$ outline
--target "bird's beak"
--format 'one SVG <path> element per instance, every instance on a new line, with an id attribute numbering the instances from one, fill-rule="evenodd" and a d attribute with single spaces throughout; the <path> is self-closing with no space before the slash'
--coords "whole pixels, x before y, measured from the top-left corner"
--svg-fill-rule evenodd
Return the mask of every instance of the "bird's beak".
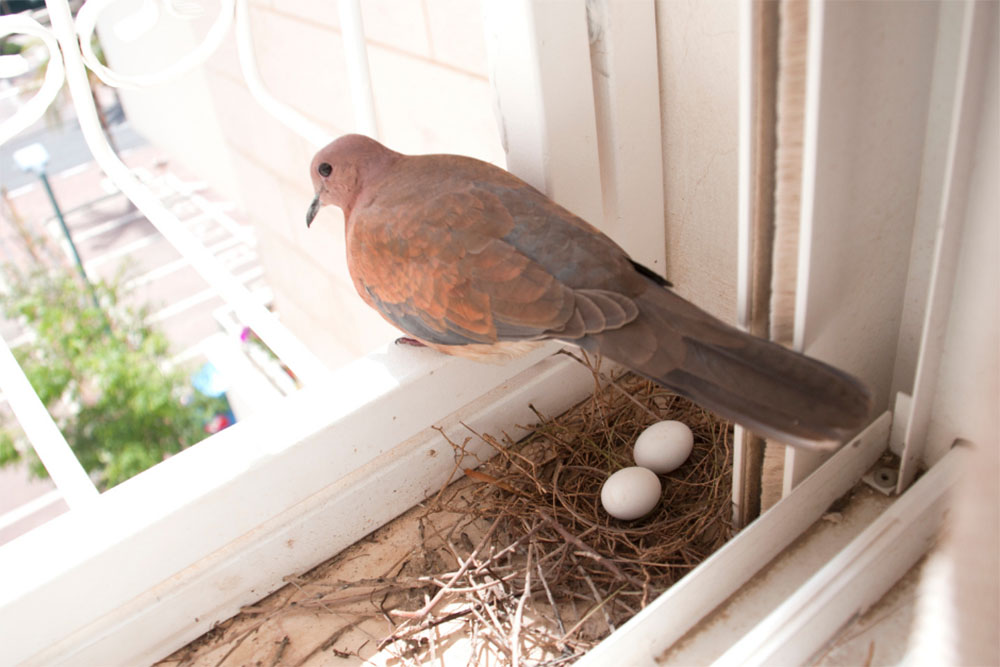
<path id="1" fill-rule="evenodd" d="M 307 228 L 310 227 L 313 220 L 319 211 L 322 205 L 319 194 L 316 194 L 307 211 L 306 218 Z"/>

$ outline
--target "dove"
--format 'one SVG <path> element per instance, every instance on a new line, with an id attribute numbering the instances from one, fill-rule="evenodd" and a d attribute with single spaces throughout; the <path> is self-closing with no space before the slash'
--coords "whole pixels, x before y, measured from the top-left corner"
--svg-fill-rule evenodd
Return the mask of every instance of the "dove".
<path id="1" fill-rule="evenodd" d="M 405 155 L 362 135 L 344 135 L 317 152 L 309 168 L 315 195 L 305 218 L 308 227 L 325 204 L 339 207 L 344 213 L 347 267 L 357 292 L 363 300 L 408 337 L 444 353 L 480 359 L 515 355 L 551 338 L 603 356 L 761 435 L 801 447 L 827 450 L 848 439 L 867 424 L 872 402 L 869 390 L 857 379 L 827 364 L 729 326 L 675 293 L 666 279 L 635 261 L 613 240 L 530 185 L 501 168 L 474 158 L 447 154 Z"/>

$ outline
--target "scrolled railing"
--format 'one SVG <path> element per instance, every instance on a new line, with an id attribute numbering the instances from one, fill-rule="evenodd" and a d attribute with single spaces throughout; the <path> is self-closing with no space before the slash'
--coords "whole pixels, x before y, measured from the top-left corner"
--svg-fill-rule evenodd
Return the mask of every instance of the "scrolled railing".
<path id="1" fill-rule="evenodd" d="M 65 73 L 58 43 L 52 32 L 27 15 L 10 15 L 0 17 L 0 38 L 15 34 L 29 35 L 41 39 L 48 51 L 48 64 L 42 86 L 29 101 L 24 104 L 9 118 L 0 124 L 0 146 L 39 120 L 56 98 L 65 80 Z M 2 56 L 8 59 L 15 56 Z"/>
<path id="2" fill-rule="evenodd" d="M 236 5 L 235 0 L 222 0 L 219 13 L 199 45 L 170 66 L 156 72 L 137 74 L 125 74 L 114 71 L 102 63 L 93 48 L 93 37 L 100 13 L 117 0 L 88 0 L 79 11 L 76 17 L 76 29 L 84 62 L 102 81 L 111 86 L 136 88 L 156 86 L 169 82 L 203 64 L 218 48 L 233 25 Z M 138 28 L 151 28 L 159 18 L 159 3 L 155 0 L 145 0 L 136 13 L 131 18 Z M 168 12 L 176 18 L 191 19 L 198 17 L 201 13 L 200 3 L 184 3 L 180 9 L 175 2 L 165 2 Z"/>
<path id="3" fill-rule="evenodd" d="M 39 120 L 56 99 L 64 83 L 68 86 L 83 135 L 96 162 L 111 180 L 200 274 L 305 385 L 328 382 L 329 370 L 304 344 L 291 334 L 197 238 L 187 231 L 173 213 L 121 161 L 103 134 L 87 77 L 87 66 L 108 86 L 137 88 L 161 85 L 195 69 L 213 55 L 231 29 L 235 29 L 240 65 L 252 96 L 280 122 L 318 148 L 332 139 L 328 132 L 270 94 L 257 70 L 247 0 L 221 0 L 218 13 L 201 42 L 171 65 L 154 72 L 131 74 L 119 73 L 100 62 L 91 44 L 100 16 L 113 0 L 89 0 L 74 17 L 67 0 L 46 0 L 51 29 L 25 15 L 0 16 L 0 37 L 20 33 L 39 38 L 48 51 L 48 64 L 42 86 L 31 99 L 0 124 L 0 144 L 5 143 Z M 97 493 L 67 443 L 33 391 L 6 343 L 0 339 L 0 389 L 9 397 L 11 407 L 60 491 L 72 508 L 83 505 Z M 359 131 L 374 135 L 376 126 L 358 0 L 340 0 L 340 11 L 351 39 L 345 39 L 353 100 Z M 145 0 L 133 16 L 131 29 L 136 35 L 152 27 L 159 20 L 161 8 L 175 18 L 190 19 L 202 14 L 201 4 L 187 0 Z"/>

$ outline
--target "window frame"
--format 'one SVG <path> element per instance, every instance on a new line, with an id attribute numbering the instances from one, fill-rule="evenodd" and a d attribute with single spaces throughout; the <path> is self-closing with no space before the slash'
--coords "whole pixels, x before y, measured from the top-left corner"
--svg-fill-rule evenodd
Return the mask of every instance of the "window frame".
<path id="1" fill-rule="evenodd" d="M 148 662 L 159 658 L 282 584 L 284 576 L 318 563 L 426 497 L 458 470 L 446 436 L 461 443 L 469 431 L 521 433 L 510 426 L 535 421 L 528 405 L 553 415 L 585 396 L 593 386 L 591 374 L 552 345 L 501 367 L 442 357 L 431 351 L 389 347 L 333 373 L 318 373 L 271 413 L 247 420 L 164 462 L 0 549 L 0 628 L 18 628 L 18 636 L 4 639 L 8 660 L 35 662 Z M 607 176 L 599 138 L 559 119 L 579 114 L 584 125 L 606 123 L 614 103 L 597 112 L 592 78 L 586 8 L 580 3 L 486 0 L 487 32 L 512 169 L 588 220 L 605 219 Z M 793 461 L 794 474 L 804 479 L 789 496 L 593 651 L 582 664 L 599 664 L 602 655 L 648 661 L 743 584 L 776 553 L 793 540 L 890 445 L 898 452 L 923 442 L 894 440 L 894 428 L 907 422 L 886 411 L 855 440 L 807 476 L 815 462 Z M 627 249 L 646 248 L 652 264 L 663 233 L 662 194 L 652 217 L 615 235 Z M 614 116 L 622 151 L 650 141 L 650 118 L 625 118 Z M 976 100 L 957 100 L 946 132 L 949 146 L 964 145 L 963 164 L 968 168 L 970 126 L 959 121 Z M 837 267 L 814 245 L 799 255 L 809 285 L 830 280 Z M 64 45 L 75 40 L 66 0 L 48 0 L 55 31 Z M 982 61 L 983 32 L 963 31 L 953 45 L 966 58 L 974 51 Z M 630 57 L 638 62 L 656 56 L 655 34 L 646 34 Z M 628 157 L 642 167 L 663 169 L 658 147 Z M 64 53 L 71 82 L 83 72 L 78 54 Z M 970 5 L 941 11 L 961 13 L 967 28 L 974 13 L 996 11 Z M 797 323 L 799 342 L 820 320 L 807 321 L 805 310 Z M 618 11 L 651 12 L 643 3 L 615 3 Z M 128 184 L 122 189 L 145 210 L 144 193 Z M 488 448 L 472 439 L 467 454 L 485 457 Z M 822 30 L 823 2 L 814 1 L 815 29 Z M 815 84 L 808 113 L 819 114 L 819 86 Z M 820 71 L 820 47 L 810 50 L 811 71 Z M 810 318 L 831 309 L 810 300 Z M 936 507 L 909 513 L 913 526 Z M 812 161 L 826 156 L 813 135 Z M 968 171 L 946 174 L 962 183 Z M 931 304 L 939 314 L 949 303 Z M 631 71 L 625 60 L 614 71 Z M 807 177 L 819 180 L 815 164 Z M 952 182 L 931 184 L 947 191 Z M 512 85 L 527 76 L 531 85 Z M 924 328 L 925 341 L 937 334 Z"/>

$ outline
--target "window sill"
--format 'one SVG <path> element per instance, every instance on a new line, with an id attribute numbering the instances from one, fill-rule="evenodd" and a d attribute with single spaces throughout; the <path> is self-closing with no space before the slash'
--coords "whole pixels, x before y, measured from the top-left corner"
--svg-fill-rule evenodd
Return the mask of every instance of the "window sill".
<path id="1" fill-rule="evenodd" d="M 308 568 L 339 551 L 436 491 L 455 470 L 455 457 L 437 426 L 459 443 L 466 437 L 465 424 L 479 431 L 517 433 L 513 426 L 536 421 L 529 404 L 546 413 L 558 413 L 582 398 L 592 389 L 592 374 L 551 345 L 503 366 L 477 364 L 432 352 L 390 346 L 334 373 L 329 384 L 310 386 L 283 400 L 274 410 L 238 424 L 101 495 L 91 505 L 58 518 L 0 549 L 0 627 L 21 627 L 18 637 L 4 638 L 5 657 L 15 662 L 134 663 L 155 660 L 283 584 L 282 577 Z M 469 452 L 486 457 L 486 445 L 469 441 Z"/>

